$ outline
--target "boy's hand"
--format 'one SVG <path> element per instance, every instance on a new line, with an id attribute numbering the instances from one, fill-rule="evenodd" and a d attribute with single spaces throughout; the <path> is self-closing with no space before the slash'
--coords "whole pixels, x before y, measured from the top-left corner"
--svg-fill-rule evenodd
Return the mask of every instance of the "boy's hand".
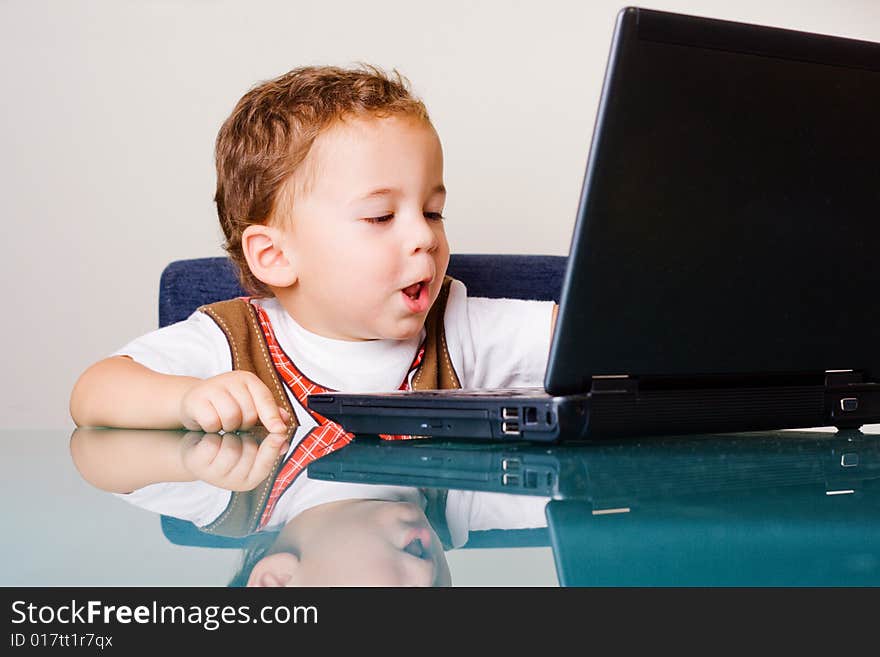
<path id="1" fill-rule="evenodd" d="M 185 435 L 181 442 L 181 460 L 185 468 L 196 478 L 223 489 L 235 491 L 245 491 L 254 489 L 270 474 L 277 457 L 285 452 L 289 446 L 286 434 L 273 433 L 266 436 L 258 445 L 254 437 L 248 434 L 240 435 L 229 433 L 222 435 L 191 432 Z"/>
<path id="2" fill-rule="evenodd" d="M 215 432 L 222 430 L 228 432 L 240 429 L 250 429 L 259 421 L 272 433 L 285 433 L 290 419 L 288 412 L 277 406 L 270 390 L 254 373 L 237 370 L 199 381 L 189 388 L 180 401 L 180 421 L 185 428 L 196 431 Z"/>

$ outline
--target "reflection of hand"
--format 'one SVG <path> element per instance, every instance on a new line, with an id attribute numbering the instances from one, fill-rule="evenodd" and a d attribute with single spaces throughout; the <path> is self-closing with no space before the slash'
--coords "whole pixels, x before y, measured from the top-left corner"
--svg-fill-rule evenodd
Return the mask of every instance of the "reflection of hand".
<path id="1" fill-rule="evenodd" d="M 196 478 L 221 488 L 234 491 L 243 491 L 255 489 L 271 472 L 278 456 L 287 450 L 286 434 L 282 433 L 267 434 L 259 444 L 251 434 L 239 435 L 231 433 L 220 434 L 205 434 L 197 432 L 188 432 L 180 442 L 181 461 L 186 469 Z"/>
<path id="2" fill-rule="evenodd" d="M 181 424 L 187 429 L 206 432 L 229 431 L 252 428 L 259 421 L 268 431 L 284 433 L 291 418 L 285 409 L 278 407 L 270 390 L 254 373 L 237 370 L 198 381 L 188 389 L 181 400 L 179 413 Z"/>

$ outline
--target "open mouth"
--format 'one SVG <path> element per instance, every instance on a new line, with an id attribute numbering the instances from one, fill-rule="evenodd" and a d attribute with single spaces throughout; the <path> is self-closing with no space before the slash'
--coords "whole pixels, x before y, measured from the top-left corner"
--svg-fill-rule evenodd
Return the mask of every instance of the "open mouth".
<path id="1" fill-rule="evenodd" d="M 428 311 L 430 304 L 430 294 L 429 287 L 431 279 L 426 279 L 410 285 L 401 289 L 402 297 L 410 313 L 420 314 Z"/>
<path id="2" fill-rule="evenodd" d="M 422 545 L 421 539 L 413 539 L 408 545 L 404 547 L 404 551 L 410 554 L 419 558 L 424 558 L 428 552 L 426 546 Z"/>
<path id="3" fill-rule="evenodd" d="M 426 285 L 426 281 L 421 281 L 411 285 L 407 287 L 402 290 L 405 295 L 414 300 L 418 300 L 421 293 L 422 288 Z"/>
<path id="4" fill-rule="evenodd" d="M 403 548 L 404 551 L 418 558 L 427 560 L 431 559 L 431 539 L 429 530 L 424 529 L 413 530 L 407 538 L 410 539 Z"/>

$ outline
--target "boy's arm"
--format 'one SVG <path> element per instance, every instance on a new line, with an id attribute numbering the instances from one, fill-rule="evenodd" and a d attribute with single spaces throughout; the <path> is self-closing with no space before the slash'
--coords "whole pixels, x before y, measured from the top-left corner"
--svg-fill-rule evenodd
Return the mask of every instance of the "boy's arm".
<path id="1" fill-rule="evenodd" d="M 244 491 L 253 489 L 271 473 L 279 454 L 285 454 L 289 446 L 288 434 L 268 434 L 259 441 L 252 435 L 187 433 L 172 431 L 81 428 L 76 429 L 71 437 L 70 448 L 72 459 L 83 478 L 95 487 L 114 493 L 129 493 L 148 485 L 163 482 L 182 482 L 200 480 L 226 490 Z"/>
<path id="2" fill-rule="evenodd" d="M 557 319 L 558 312 L 559 306 L 558 304 L 554 303 L 552 311 L 551 322 L 551 328 L 550 335 L 551 341 L 555 330 L 555 326 Z"/>
<path id="3" fill-rule="evenodd" d="M 97 488 L 114 493 L 128 493 L 152 483 L 191 481 L 197 479 L 184 467 L 181 457 L 181 444 L 184 434 L 177 432 L 77 428 L 71 436 L 70 445 L 71 456 L 78 470 L 84 479 Z"/>
<path id="4" fill-rule="evenodd" d="M 167 429 L 184 428 L 211 432 L 252 428 L 259 422 L 272 432 L 284 433 L 291 418 L 286 409 L 277 406 L 271 391 L 254 373 L 240 370 L 226 372 L 206 379 L 158 373 L 124 356 L 115 356 L 100 361 L 88 369 L 75 384 L 70 403 L 70 414 L 78 426 L 106 426 L 139 429 Z"/>
<path id="5" fill-rule="evenodd" d="M 77 381 L 71 394 L 70 405 L 71 417 L 78 426 L 109 426 L 148 429 L 169 429 L 182 428 L 180 417 L 180 403 L 186 392 L 201 380 L 193 377 L 159 374 L 125 356 L 114 356 L 97 362 L 86 370 Z"/>

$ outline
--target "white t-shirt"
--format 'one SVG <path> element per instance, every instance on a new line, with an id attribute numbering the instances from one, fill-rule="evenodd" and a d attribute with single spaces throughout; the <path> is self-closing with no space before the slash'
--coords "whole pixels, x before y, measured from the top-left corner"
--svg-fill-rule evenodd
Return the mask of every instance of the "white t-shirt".
<path id="1" fill-rule="evenodd" d="M 444 320 L 447 343 L 452 363 L 464 389 L 541 386 L 549 353 L 553 302 L 468 297 L 464 284 L 455 280 L 451 287 Z M 343 341 L 319 336 L 298 325 L 275 298 L 255 301 L 266 311 L 280 346 L 301 372 L 311 380 L 331 390 L 373 392 L 396 390 L 407 374 L 425 333 L 408 340 Z M 225 334 L 209 316 L 196 310 L 187 320 L 153 331 L 129 343 L 111 355 L 125 355 L 159 373 L 207 378 L 232 370 L 230 349 Z M 157 483 L 118 497 L 148 510 L 192 521 L 202 527 L 216 519 L 228 504 L 231 492 L 200 481 Z M 355 498 L 385 499 L 425 504 L 420 492 L 415 488 L 351 484 L 312 480 L 304 473 L 281 495 L 265 529 L 278 529 L 304 510 L 331 501 Z M 490 510 L 499 507 L 495 515 L 505 528 L 543 526 L 543 504 L 537 505 L 536 498 L 502 495 L 496 497 L 512 500 L 508 505 L 473 503 L 485 495 L 450 490 L 446 513 L 455 546 L 467 539 L 467 527 L 491 528 Z M 290 452 L 315 425 L 314 419 L 286 388 L 299 425 L 291 441 Z M 540 519 L 530 510 L 533 506 L 540 509 Z M 514 510 L 513 517 L 507 517 L 507 510 Z"/>

